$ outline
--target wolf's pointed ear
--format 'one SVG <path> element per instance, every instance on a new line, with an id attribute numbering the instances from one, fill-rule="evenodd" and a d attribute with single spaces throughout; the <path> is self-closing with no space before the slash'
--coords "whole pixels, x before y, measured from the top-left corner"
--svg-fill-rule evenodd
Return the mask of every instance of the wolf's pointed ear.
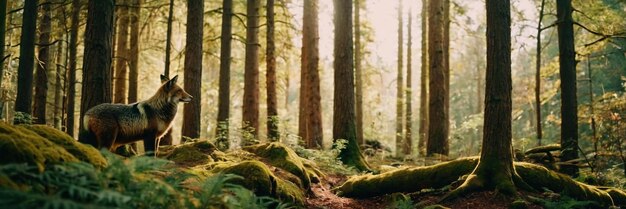
<path id="1" fill-rule="evenodd" d="M 178 75 L 177 75 L 175 76 L 171 79 L 172 80 L 167 81 L 166 86 L 167 90 L 171 90 L 173 88 L 177 81 L 178 77 Z"/>
<path id="2" fill-rule="evenodd" d="M 177 74 L 176 76 L 174 76 L 171 80 L 171 82 L 175 84 L 177 82 L 178 76 Z"/>
<path id="3" fill-rule="evenodd" d="M 165 83 L 165 82 L 169 81 L 169 78 L 166 76 L 162 74 L 160 76 L 161 83 Z"/>

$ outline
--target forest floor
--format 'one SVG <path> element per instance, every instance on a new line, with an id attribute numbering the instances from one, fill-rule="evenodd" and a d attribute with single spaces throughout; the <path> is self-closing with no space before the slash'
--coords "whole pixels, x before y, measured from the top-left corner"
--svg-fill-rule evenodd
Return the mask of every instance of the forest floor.
<path id="1" fill-rule="evenodd" d="M 401 207 L 394 204 L 392 195 L 388 195 L 365 199 L 360 199 L 341 197 L 332 192 L 332 188 L 340 185 L 348 179 L 348 176 L 338 175 L 328 175 L 319 183 L 312 186 L 314 194 L 307 197 L 305 204 L 305 208 L 318 209 L 326 208 L 331 209 L 368 209 L 391 208 L 398 208 Z M 414 204 L 419 203 L 420 206 L 439 205 L 450 208 L 457 209 L 508 209 L 515 198 L 500 196 L 490 191 L 472 193 L 464 197 L 453 200 L 449 202 L 437 203 L 446 193 L 445 192 L 417 193 L 408 194 Z M 520 196 L 525 197 L 530 196 L 545 198 L 543 194 L 537 194 L 533 193 L 521 192 Z M 530 203 L 527 208 L 534 209 L 545 208 L 539 205 Z"/>
<path id="2" fill-rule="evenodd" d="M 306 198 L 305 204 L 305 208 L 318 209 L 368 209 L 391 208 L 406 208 L 396 202 L 393 194 L 364 199 L 340 197 L 333 192 L 332 189 L 341 185 L 351 177 L 349 175 L 339 174 L 328 174 L 326 177 L 322 178 L 320 183 L 312 185 L 312 190 L 314 194 Z M 432 205 L 439 205 L 450 208 L 457 209 L 473 209 L 477 208 L 482 209 L 507 209 L 511 207 L 511 203 L 516 200 L 511 197 L 507 197 L 495 194 L 493 191 L 475 192 L 468 195 L 448 202 L 441 203 L 437 202 L 449 191 L 438 190 L 440 191 L 429 191 L 412 193 L 407 195 L 410 199 L 411 206 L 419 208 Z M 543 199 L 549 199 L 548 194 L 532 193 L 522 191 L 518 195 L 527 201 L 529 209 L 544 208 L 540 205 L 531 203 L 528 199 L 528 195 Z M 373 165 L 390 164 L 395 164 L 391 161 L 385 160 L 374 160 Z M 457 182 L 449 186 L 454 189 L 459 186 L 461 182 Z M 410 162 L 408 166 L 419 166 Z"/>

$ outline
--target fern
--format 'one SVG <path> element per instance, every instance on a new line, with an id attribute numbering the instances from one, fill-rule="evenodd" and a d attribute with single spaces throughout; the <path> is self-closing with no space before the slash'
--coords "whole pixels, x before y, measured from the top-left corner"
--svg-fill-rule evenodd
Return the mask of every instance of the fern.
<path id="1" fill-rule="evenodd" d="M 36 166 L 30 166 L 26 164 L 12 164 L 0 165 L 0 179 L 5 179 L 20 186 L 16 188 L 9 186 L 0 186 L 0 208 L 39 208 L 62 209 L 85 208 L 289 208 L 290 205 L 282 204 L 269 197 L 258 197 L 252 191 L 228 182 L 242 177 L 225 174 L 219 174 L 207 177 L 198 176 L 174 166 L 172 162 L 166 160 L 150 157 L 136 157 L 125 159 L 104 150 L 103 155 L 107 158 L 108 166 L 100 169 L 83 162 L 48 165 L 44 172 L 40 172 Z"/>

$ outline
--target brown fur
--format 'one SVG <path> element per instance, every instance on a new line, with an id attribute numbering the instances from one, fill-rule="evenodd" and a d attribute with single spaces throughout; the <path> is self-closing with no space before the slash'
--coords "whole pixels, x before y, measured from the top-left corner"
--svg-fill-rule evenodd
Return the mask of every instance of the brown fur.
<path id="1" fill-rule="evenodd" d="M 171 127 L 171 123 L 176 114 L 178 102 L 190 102 L 192 97 L 179 86 L 176 84 L 177 76 L 170 80 L 162 76 L 164 83 L 152 97 L 147 100 L 131 104 L 101 104 L 94 107 L 87 111 L 83 119 L 85 130 L 81 131 L 80 141 L 91 144 L 97 148 L 105 148 L 113 152 L 119 146 L 141 140 L 143 140 L 146 152 L 154 151 L 158 139 L 165 135 Z"/>

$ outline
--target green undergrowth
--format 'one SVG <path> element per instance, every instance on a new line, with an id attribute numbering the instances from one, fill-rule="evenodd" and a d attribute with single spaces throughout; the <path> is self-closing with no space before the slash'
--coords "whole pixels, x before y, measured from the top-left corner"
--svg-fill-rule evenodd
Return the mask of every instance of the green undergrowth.
<path id="1" fill-rule="evenodd" d="M 289 206 L 280 203 L 271 198 L 258 196 L 248 189 L 229 182 L 243 177 L 219 173 L 207 176 L 194 174 L 176 166 L 170 161 L 144 156 L 125 159 L 113 154 L 105 152 L 109 165 L 100 169 L 84 162 L 73 162 L 57 164 L 49 166 L 43 172 L 39 172 L 37 167 L 22 163 L 4 164 L 0 166 L 0 182 L 9 179 L 9 183 L 0 184 L 0 208 L 271 208 L 275 207 L 284 208 Z"/>
<path id="2" fill-rule="evenodd" d="M 246 152 L 247 156 L 237 152 L 226 154 L 216 150 L 212 143 L 200 142 L 178 146 L 165 147 L 161 154 L 165 159 L 142 156 L 127 158 L 103 150 L 102 153 L 89 145 L 79 143 L 64 133 L 48 126 L 38 125 L 22 125 L 14 126 L 0 122 L 0 208 L 290 208 L 303 203 L 303 191 L 293 184 L 274 176 L 267 166 L 259 161 L 251 166 L 240 165 L 223 169 L 231 172 L 201 171 L 196 168 L 204 168 L 210 164 L 231 162 L 238 162 L 245 158 L 251 158 L 254 154 Z M 271 179 L 271 192 L 260 193 L 239 183 L 247 179 L 240 176 L 248 176 L 253 169 L 267 174 L 267 179 Z M 253 168 L 242 173 L 239 168 L 249 168 Z M 292 203 L 280 203 L 277 198 L 285 200 Z"/>

